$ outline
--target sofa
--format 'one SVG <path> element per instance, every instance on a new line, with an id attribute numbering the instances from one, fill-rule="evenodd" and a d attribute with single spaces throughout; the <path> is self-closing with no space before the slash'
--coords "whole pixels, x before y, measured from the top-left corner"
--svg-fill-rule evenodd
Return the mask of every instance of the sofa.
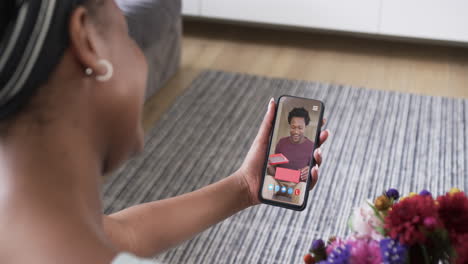
<path id="1" fill-rule="evenodd" d="M 182 5 L 181 0 L 116 0 L 117 5 L 121 8 L 127 19 L 130 35 L 142 49 L 148 61 L 149 71 L 146 98 L 150 97 L 158 90 L 165 85 L 170 78 L 176 73 L 180 65 L 181 53 L 182 26 L 181 7 Z"/>

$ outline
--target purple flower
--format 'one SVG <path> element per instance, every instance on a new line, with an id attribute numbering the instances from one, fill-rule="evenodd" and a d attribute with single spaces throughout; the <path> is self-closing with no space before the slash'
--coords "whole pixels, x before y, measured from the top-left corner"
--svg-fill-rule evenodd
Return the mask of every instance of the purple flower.
<path id="1" fill-rule="evenodd" d="M 392 188 L 388 190 L 387 190 L 385 194 L 387 197 L 392 198 L 395 200 L 398 200 L 400 196 L 398 190 L 397 190 L 393 188 Z"/>
<path id="2" fill-rule="evenodd" d="M 423 189 L 425 190 L 422 190 L 419 194 L 419 195 L 424 196 L 432 196 L 431 192 L 428 192 L 430 191 Z"/>
<path id="3" fill-rule="evenodd" d="M 315 252 L 313 251 L 324 250 L 325 248 L 325 244 L 323 240 L 321 239 L 316 239 L 318 240 L 314 240 L 312 243 L 310 251 Z"/>
<path id="4" fill-rule="evenodd" d="M 327 257 L 327 255 L 324 241 L 322 239 L 318 239 L 313 241 L 311 247 L 309 251 L 315 256 L 315 260 L 318 261 L 325 260 Z"/>
<path id="5" fill-rule="evenodd" d="M 402 264 L 406 263 L 407 255 L 407 248 L 399 243 L 397 240 L 389 239 L 384 239 L 380 241 L 380 247 L 382 258 L 384 264 Z"/>
<path id="6" fill-rule="evenodd" d="M 327 264 L 331 263 L 336 264 L 348 264 L 350 263 L 351 249 L 351 245 L 347 244 L 335 248 L 328 256 L 327 260 L 322 261 L 317 263 L 322 264 Z"/>

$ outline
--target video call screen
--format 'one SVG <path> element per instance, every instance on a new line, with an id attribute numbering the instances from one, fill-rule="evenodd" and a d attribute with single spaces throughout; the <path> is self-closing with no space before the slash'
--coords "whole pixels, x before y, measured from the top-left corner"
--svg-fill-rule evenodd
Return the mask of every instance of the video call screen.
<path id="1" fill-rule="evenodd" d="M 280 98 L 268 159 L 268 163 L 261 195 L 264 199 L 297 205 L 299 206 L 303 204 L 307 185 L 307 181 L 311 181 L 309 173 L 312 160 L 316 133 L 319 120 L 321 103 L 315 100 L 291 97 L 285 97 Z"/>

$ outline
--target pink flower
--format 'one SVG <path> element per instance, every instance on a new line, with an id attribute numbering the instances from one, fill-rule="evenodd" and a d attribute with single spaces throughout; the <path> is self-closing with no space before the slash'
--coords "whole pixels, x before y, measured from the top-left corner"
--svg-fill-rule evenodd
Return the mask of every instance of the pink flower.
<path id="1" fill-rule="evenodd" d="M 363 264 L 378 264 L 382 263 L 382 261 L 379 242 L 374 240 L 364 239 L 358 239 L 356 240 L 351 240 L 346 244 L 351 245 L 351 256 L 350 263 Z"/>
<path id="2" fill-rule="evenodd" d="M 336 238 L 331 244 L 327 246 L 326 251 L 327 255 L 329 255 L 337 248 L 344 245 L 346 241 L 340 238 Z"/>
<path id="3" fill-rule="evenodd" d="M 346 246 L 350 248 L 350 252 L 349 263 L 354 264 L 378 264 L 382 263 L 382 260 L 380 250 L 380 245 L 378 241 L 370 239 L 363 239 L 352 237 L 345 240 L 339 238 L 334 241 L 328 246 L 326 250 L 328 257 L 336 249 L 340 247 Z"/>
<path id="4" fill-rule="evenodd" d="M 435 229 L 437 226 L 437 219 L 433 217 L 429 217 L 425 218 L 423 222 L 425 227 L 429 230 L 431 231 Z"/>
<path id="5" fill-rule="evenodd" d="M 369 206 L 368 202 L 364 202 L 360 207 L 354 209 L 350 221 L 350 228 L 355 234 L 356 238 L 371 238 L 375 240 L 379 240 L 383 238 L 382 234 L 377 231 L 377 227 L 383 229 L 384 224 L 375 214 L 374 210 Z"/>

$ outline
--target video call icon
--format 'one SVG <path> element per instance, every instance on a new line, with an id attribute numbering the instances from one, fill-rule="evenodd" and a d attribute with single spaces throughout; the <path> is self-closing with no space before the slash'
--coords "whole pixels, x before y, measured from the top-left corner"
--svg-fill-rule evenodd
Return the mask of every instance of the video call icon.
<path id="1" fill-rule="evenodd" d="M 287 188 L 284 186 L 281 188 L 281 192 L 283 193 L 286 193 Z"/>

